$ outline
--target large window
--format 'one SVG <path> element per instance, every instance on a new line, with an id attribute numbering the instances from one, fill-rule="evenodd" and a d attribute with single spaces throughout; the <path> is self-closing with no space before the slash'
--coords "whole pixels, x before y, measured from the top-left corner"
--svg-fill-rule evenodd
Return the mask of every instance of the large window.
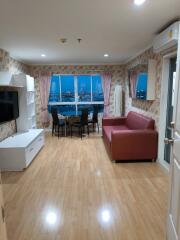
<path id="1" fill-rule="evenodd" d="M 57 106 L 60 114 L 67 115 L 79 115 L 83 107 L 87 107 L 91 113 L 93 110 L 93 106 L 98 106 L 99 112 L 103 112 L 104 104 L 104 100 L 102 86 L 101 75 L 53 75 L 51 78 L 51 82 L 49 100 L 49 112 L 52 106 Z"/>
<path id="2" fill-rule="evenodd" d="M 74 80 L 74 76 L 70 75 L 65 75 L 60 77 L 61 89 L 61 101 L 64 102 L 74 102 L 75 100 L 75 93 Z"/>
<path id="3" fill-rule="evenodd" d="M 91 76 L 89 75 L 85 76 L 87 75 L 82 76 L 80 75 L 78 76 L 77 77 L 78 93 L 78 101 L 81 102 L 91 102 Z"/>

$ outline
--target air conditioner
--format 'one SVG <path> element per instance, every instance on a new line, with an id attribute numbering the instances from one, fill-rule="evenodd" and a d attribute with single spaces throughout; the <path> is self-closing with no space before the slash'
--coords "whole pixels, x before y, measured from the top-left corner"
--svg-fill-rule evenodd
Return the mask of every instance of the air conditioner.
<path id="1" fill-rule="evenodd" d="M 159 52 L 167 49 L 174 46 L 178 43 L 178 39 L 180 26 L 180 22 L 178 21 L 173 24 L 165 30 L 155 37 L 153 44 L 153 46 L 154 52 L 158 53 Z"/>

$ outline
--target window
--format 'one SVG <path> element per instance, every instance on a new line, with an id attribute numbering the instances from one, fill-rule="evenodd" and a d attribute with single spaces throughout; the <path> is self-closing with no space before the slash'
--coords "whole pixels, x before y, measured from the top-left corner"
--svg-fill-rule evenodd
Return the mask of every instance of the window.
<path id="1" fill-rule="evenodd" d="M 92 97 L 93 101 L 104 101 L 103 91 L 102 88 L 101 78 L 98 76 L 92 76 Z"/>
<path id="2" fill-rule="evenodd" d="M 74 80 L 74 76 L 72 75 L 63 75 L 65 76 L 60 76 L 61 88 L 61 101 L 64 102 L 74 102 L 75 100 L 75 95 Z"/>
<path id="3" fill-rule="evenodd" d="M 51 79 L 50 94 L 49 98 L 49 102 L 59 102 L 60 100 L 60 84 L 59 77 L 57 76 L 53 76 Z"/>
<path id="4" fill-rule="evenodd" d="M 102 86 L 101 76 L 99 75 L 52 75 L 51 82 L 49 98 L 49 104 L 48 108 L 50 112 L 52 106 L 57 106 L 59 112 L 63 115 L 79 115 L 84 107 L 88 108 L 91 113 L 93 110 L 93 106 L 98 106 L 99 112 L 103 112 L 104 106 L 104 100 Z"/>
<path id="5" fill-rule="evenodd" d="M 81 102 L 90 102 L 91 100 L 91 76 L 89 75 L 85 76 L 87 75 L 82 76 L 80 75 L 81 76 L 77 76 L 78 92 L 78 101 Z"/>

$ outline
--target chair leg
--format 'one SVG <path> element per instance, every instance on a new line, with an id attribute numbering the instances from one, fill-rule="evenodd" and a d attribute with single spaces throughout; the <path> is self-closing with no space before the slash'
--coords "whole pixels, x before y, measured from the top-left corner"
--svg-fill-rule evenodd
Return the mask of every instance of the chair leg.
<path id="1" fill-rule="evenodd" d="M 52 137 L 54 134 L 54 124 L 52 124 Z"/>
<path id="2" fill-rule="evenodd" d="M 99 134 L 99 123 L 97 123 L 98 131 Z"/>
<path id="3" fill-rule="evenodd" d="M 87 123 L 87 127 L 88 137 L 89 135 L 89 125 Z"/>
<path id="4" fill-rule="evenodd" d="M 95 124 L 93 122 L 93 132 L 95 132 Z"/>
<path id="5" fill-rule="evenodd" d="M 60 126 L 58 126 L 58 139 L 59 137 L 59 132 Z"/>
<path id="6" fill-rule="evenodd" d="M 56 124 L 54 128 L 55 132 L 55 136 L 56 136 L 57 128 Z"/>
<path id="7" fill-rule="evenodd" d="M 82 126 L 80 126 L 81 139 L 82 141 Z"/>
<path id="8" fill-rule="evenodd" d="M 62 135 L 63 137 L 63 125 L 61 129 Z"/>

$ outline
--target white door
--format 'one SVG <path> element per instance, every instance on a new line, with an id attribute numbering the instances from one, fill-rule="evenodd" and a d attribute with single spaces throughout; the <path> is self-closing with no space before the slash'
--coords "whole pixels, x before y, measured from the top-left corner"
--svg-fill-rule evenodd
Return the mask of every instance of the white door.
<path id="1" fill-rule="evenodd" d="M 1 176 L 0 177 L 0 209 L 1 207 L 0 212 L 0 240 L 7 240 L 6 229 L 5 220 L 4 211 L 3 198 L 2 191 Z"/>
<path id="2" fill-rule="evenodd" d="M 173 142 L 170 138 L 168 143 L 173 143 L 172 147 L 171 160 L 171 175 L 170 173 L 171 178 L 171 182 L 170 201 L 168 217 L 167 238 L 167 240 L 180 240 L 180 30 L 179 32 L 179 37 L 178 50 L 177 63 L 176 84 L 175 103 L 175 107 L 173 116 L 174 122 L 174 127 L 173 134 L 174 140 Z"/>

